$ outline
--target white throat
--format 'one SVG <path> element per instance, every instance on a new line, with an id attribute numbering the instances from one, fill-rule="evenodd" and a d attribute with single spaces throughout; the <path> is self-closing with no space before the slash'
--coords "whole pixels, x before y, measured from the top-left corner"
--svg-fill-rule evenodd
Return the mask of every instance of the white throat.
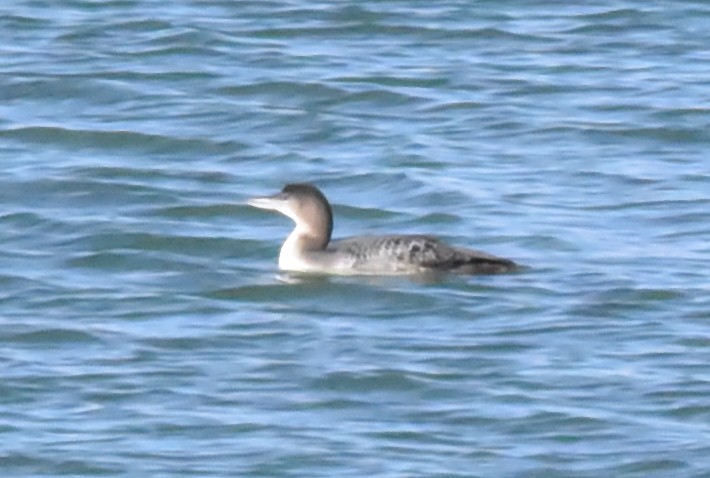
<path id="1" fill-rule="evenodd" d="M 297 226 L 291 233 L 281 247 L 279 258 L 279 268 L 283 270 L 289 270 L 296 271 L 303 270 L 302 251 L 298 248 L 299 239 L 302 233 Z"/>
<path id="2" fill-rule="evenodd" d="M 315 265 L 309 262 L 304 254 L 302 238 L 305 236 L 312 235 L 312 229 L 299 220 L 295 228 L 290 234 L 282 246 L 279 255 L 279 268 L 283 270 L 304 272 L 307 271 L 312 271 L 316 269 Z"/>

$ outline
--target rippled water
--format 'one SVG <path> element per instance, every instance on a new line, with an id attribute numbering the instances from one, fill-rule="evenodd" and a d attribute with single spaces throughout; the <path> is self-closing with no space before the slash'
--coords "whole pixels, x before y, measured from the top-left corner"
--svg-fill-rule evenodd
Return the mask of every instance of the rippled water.
<path id="1" fill-rule="evenodd" d="M 2 476 L 381 476 L 385 477 L 556 476 L 710 476 L 710 280 L 708 274 L 710 223 L 710 7 L 704 2 L 597 2 L 584 7 L 547 2 L 236 2 L 70 1 L 59 4 L 26 0 L 0 6 L 0 285 L 0 469 Z M 318 183 L 335 204 L 337 236 L 381 232 L 436 233 L 451 242 L 512 258 L 530 267 L 522 274 L 488 277 L 452 277 L 436 283 L 406 279 L 282 277 L 276 269 L 277 248 L 291 227 L 287 219 L 245 206 L 246 197 L 271 193 L 294 180 Z"/>

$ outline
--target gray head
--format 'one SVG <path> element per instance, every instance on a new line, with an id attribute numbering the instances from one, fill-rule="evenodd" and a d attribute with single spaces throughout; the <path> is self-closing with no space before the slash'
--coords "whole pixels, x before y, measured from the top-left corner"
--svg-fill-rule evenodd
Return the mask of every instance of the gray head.
<path id="1" fill-rule="evenodd" d="M 250 199 L 247 203 L 255 207 L 277 211 L 291 218 L 296 224 L 296 232 L 311 238 L 313 248 L 324 249 L 330 240 L 333 227 L 333 216 L 331 206 L 322 192 L 312 184 L 297 183 L 286 185 L 281 192 L 271 196 Z"/>

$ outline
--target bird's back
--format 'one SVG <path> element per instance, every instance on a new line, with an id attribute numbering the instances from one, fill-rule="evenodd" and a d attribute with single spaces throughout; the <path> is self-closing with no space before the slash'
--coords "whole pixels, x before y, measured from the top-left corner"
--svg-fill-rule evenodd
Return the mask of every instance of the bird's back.
<path id="1" fill-rule="evenodd" d="M 516 264 L 511 261 L 473 250 L 452 247 L 434 237 L 423 235 L 392 235 L 388 236 L 367 236 L 348 238 L 334 241 L 328 246 L 328 250 L 350 263 L 352 268 L 363 273 L 394 273 L 433 272 L 450 272 L 466 274 L 486 274 L 510 272 L 516 268 Z"/>

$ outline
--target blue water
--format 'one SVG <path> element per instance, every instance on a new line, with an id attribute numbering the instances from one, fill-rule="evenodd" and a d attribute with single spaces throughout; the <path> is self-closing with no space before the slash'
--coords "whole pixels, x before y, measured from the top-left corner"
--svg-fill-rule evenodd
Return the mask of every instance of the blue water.
<path id="1" fill-rule="evenodd" d="M 484 2 L 126 1 L 122 0 L 49 2 L 22 0 L 0 5 L 0 476 L 485 477 L 710 476 L 710 103 L 710 5 L 700 1 L 653 3 L 626 0 L 577 6 L 553 2 Z M 509 257 L 528 266 L 522 274 L 429 281 L 403 278 L 296 278 L 278 274 L 278 248 L 292 226 L 287 218 L 246 206 L 246 198 L 273 193 L 292 180 L 314 182 L 328 194 L 336 213 L 335 237 L 391 232 L 436 234 L 454 244 Z"/>

